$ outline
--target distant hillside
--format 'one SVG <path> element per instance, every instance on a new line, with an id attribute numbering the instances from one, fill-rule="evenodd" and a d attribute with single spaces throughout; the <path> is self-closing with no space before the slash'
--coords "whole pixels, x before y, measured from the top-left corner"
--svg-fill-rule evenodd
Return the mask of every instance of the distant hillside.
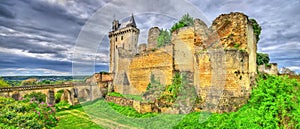
<path id="1" fill-rule="evenodd" d="M 20 81 L 25 80 L 31 78 L 36 78 L 41 81 L 44 80 L 56 81 L 57 80 L 73 80 L 73 76 L 2 76 L 3 79 L 7 81 Z M 76 80 L 82 80 L 86 78 L 88 76 L 76 76 L 76 78 L 75 76 Z"/>

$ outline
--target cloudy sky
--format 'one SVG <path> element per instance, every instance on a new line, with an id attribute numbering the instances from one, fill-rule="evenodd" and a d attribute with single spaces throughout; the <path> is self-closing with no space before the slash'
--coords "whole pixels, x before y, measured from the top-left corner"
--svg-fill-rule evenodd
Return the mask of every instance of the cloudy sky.
<path id="1" fill-rule="evenodd" d="M 184 12 L 194 13 L 191 7 L 185 5 L 175 0 L 152 0 L 158 4 L 149 5 L 144 1 L 135 0 L 134 6 L 127 8 L 126 4 L 130 5 L 128 1 L 122 0 L 117 1 L 103 0 L 0 0 L 0 76 L 27 75 L 72 75 L 76 71 L 86 71 L 81 74 L 88 74 L 92 72 L 104 71 L 108 71 L 109 51 L 109 47 L 107 35 L 103 35 L 109 31 L 110 24 L 114 17 L 123 21 L 127 20 L 131 13 L 135 13 L 136 22 L 141 31 L 139 42 L 145 43 L 148 29 L 153 26 L 158 26 L 162 28 L 169 28 L 176 21 L 176 17 L 158 13 L 168 10 L 180 14 Z M 243 12 L 251 18 L 256 19 L 262 27 L 262 31 L 261 38 L 258 44 L 258 51 L 270 54 L 271 62 L 277 62 L 280 67 L 287 67 L 300 73 L 300 13 L 300 0 L 275 0 L 271 2 L 264 0 L 243 0 L 242 2 L 235 0 L 228 0 L 224 1 L 216 0 L 189 0 L 184 2 L 188 3 L 198 10 L 206 21 L 211 22 L 219 15 L 223 13 L 237 12 Z M 144 9 L 143 13 L 139 12 Z M 109 26 L 102 28 L 105 25 Z"/>

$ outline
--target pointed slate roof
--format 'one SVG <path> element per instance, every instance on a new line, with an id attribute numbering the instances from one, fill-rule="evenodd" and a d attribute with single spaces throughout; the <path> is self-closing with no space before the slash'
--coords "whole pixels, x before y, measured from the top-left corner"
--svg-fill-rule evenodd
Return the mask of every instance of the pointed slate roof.
<path id="1" fill-rule="evenodd" d="M 128 21 L 123 23 L 120 25 L 120 30 L 121 28 L 130 27 L 137 27 L 135 21 L 133 14 L 132 15 Z"/>
<path id="2" fill-rule="evenodd" d="M 129 21 L 129 24 L 127 25 L 134 27 L 136 27 L 135 19 L 134 18 L 133 13 Z"/>

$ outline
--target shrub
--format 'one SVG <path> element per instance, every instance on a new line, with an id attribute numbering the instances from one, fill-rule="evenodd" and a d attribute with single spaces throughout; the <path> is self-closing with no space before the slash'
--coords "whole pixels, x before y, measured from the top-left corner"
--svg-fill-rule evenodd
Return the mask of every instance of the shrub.
<path id="1" fill-rule="evenodd" d="M 54 127 L 57 123 L 58 121 L 55 116 L 55 110 L 51 105 L 44 103 L 45 102 L 39 103 L 38 101 L 28 100 L 29 99 L 24 100 L 16 101 L 10 98 L 8 98 L 0 97 L 0 128 L 49 128 Z"/>
<path id="2" fill-rule="evenodd" d="M 253 88 L 251 97 L 248 103 L 241 108 L 236 112 L 227 113 L 219 114 L 212 114 L 207 120 L 202 123 L 198 123 L 201 118 L 201 113 L 192 113 L 187 115 L 175 128 L 259 128 L 257 129 L 267 128 L 271 129 L 276 128 L 300 128 L 300 108 L 299 104 L 300 100 L 300 86 L 297 82 L 286 77 L 273 76 L 265 75 L 260 75 L 257 80 L 257 86 Z"/>
<path id="3" fill-rule="evenodd" d="M 73 105 L 70 105 L 67 101 L 63 100 L 65 101 L 60 101 L 59 103 L 55 104 L 55 106 L 56 110 L 60 111 L 63 110 L 68 109 Z"/>
<path id="4" fill-rule="evenodd" d="M 23 97 L 25 98 L 32 99 L 37 101 L 40 102 L 45 102 L 46 100 L 46 95 L 40 92 L 33 92 L 29 94 L 27 94 Z"/>

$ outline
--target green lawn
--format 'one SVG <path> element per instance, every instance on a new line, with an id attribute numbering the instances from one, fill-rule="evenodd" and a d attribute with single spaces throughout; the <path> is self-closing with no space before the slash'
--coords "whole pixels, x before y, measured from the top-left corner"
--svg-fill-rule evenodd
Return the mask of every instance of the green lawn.
<path id="1" fill-rule="evenodd" d="M 60 120 L 56 128 L 62 129 L 77 128 L 90 128 L 97 129 L 102 127 L 105 128 L 170 128 L 176 125 L 180 121 L 181 121 L 184 115 L 179 115 L 157 114 L 145 114 L 143 115 L 138 113 L 130 107 L 123 107 L 119 106 L 109 103 L 105 102 L 105 100 L 101 99 L 96 101 L 87 103 L 82 105 L 81 107 L 75 108 L 68 110 L 60 111 L 56 114 Z M 133 117 L 127 117 L 131 115 Z"/>
<path id="2" fill-rule="evenodd" d="M 85 113 L 81 107 L 77 107 L 79 108 L 67 110 L 58 112 L 57 115 L 59 119 L 60 119 L 57 127 L 54 128 L 58 129 L 71 129 L 75 128 L 82 129 L 102 129 L 99 125 L 91 121 L 91 120 L 87 114 Z"/>
<path id="3" fill-rule="evenodd" d="M 219 114 L 213 113 L 202 113 L 196 112 L 185 115 L 181 114 L 172 115 L 168 114 L 156 114 L 152 113 L 148 114 L 140 114 L 130 107 L 122 107 L 115 104 L 104 102 L 106 100 L 102 99 L 92 102 L 88 102 L 82 105 L 82 107 L 77 108 L 73 108 L 69 110 L 61 111 L 57 114 L 61 120 L 56 128 L 70 129 L 75 128 L 91 128 L 95 129 L 103 127 L 104 128 L 148 128 L 161 129 L 175 128 L 178 129 L 185 128 L 214 129 L 228 129 L 235 128 L 239 129 L 250 128 L 260 129 L 267 128 L 271 129 L 276 128 L 300 128 L 300 108 L 299 104 L 300 100 L 300 84 L 293 80 L 284 77 L 260 75 L 257 82 L 257 86 L 253 88 L 251 96 L 248 103 L 235 112 Z"/>

